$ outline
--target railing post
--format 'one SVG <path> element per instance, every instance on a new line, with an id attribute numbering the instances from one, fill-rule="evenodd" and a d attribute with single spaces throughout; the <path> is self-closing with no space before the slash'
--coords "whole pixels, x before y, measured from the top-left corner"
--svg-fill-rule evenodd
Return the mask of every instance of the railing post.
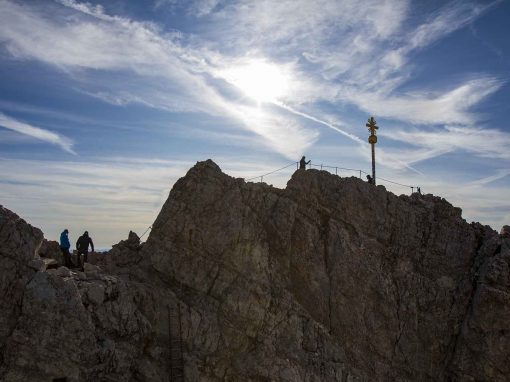
<path id="1" fill-rule="evenodd" d="M 261 178 L 261 182 L 263 182 L 263 176 L 259 177 Z"/>
<path id="2" fill-rule="evenodd" d="M 322 163 L 320 169 L 322 170 L 323 169 L 323 165 Z"/>
<path id="3" fill-rule="evenodd" d="M 411 186 L 412 193 L 414 193 L 414 187 Z"/>
<path id="4" fill-rule="evenodd" d="M 362 179 L 362 172 L 360 169 L 359 172 L 360 179 Z"/>
<path id="5" fill-rule="evenodd" d="M 338 175 L 337 173 L 337 169 L 339 168 L 335 167 L 335 174 Z"/>

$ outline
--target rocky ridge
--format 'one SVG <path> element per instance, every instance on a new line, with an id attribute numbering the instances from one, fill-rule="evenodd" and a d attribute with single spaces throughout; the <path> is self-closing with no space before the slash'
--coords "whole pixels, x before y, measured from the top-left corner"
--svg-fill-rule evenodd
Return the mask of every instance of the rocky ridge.
<path id="1" fill-rule="evenodd" d="M 262 183 L 249 183 L 225 175 L 213 161 L 200 162 L 175 184 L 145 244 L 133 232 L 107 254 L 92 258 L 84 273 L 71 271 L 66 268 L 47 269 L 48 260 L 61 262 L 51 243 L 43 242 L 43 234 L 2 206 L 0 220 L 0 381 L 52 381 L 64 377 L 68 381 L 168 381 L 172 373 L 172 315 L 180 313 L 185 381 L 508 381 L 510 376 L 510 228 L 506 226 L 500 236 L 489 227 L 463 221 L 461 211 L 440 198 L 429 195 L 398 196 L 355 178 L 341 178 L 319 170 L 297 170 L 283 191 Z"/>

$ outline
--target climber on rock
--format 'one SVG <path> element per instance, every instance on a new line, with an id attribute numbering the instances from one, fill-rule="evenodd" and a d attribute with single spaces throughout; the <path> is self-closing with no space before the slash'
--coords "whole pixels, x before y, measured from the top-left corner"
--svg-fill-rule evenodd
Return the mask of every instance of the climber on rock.
<path id="1" fill-rule="evenodd" d="M 60 238 L 60 248 L 62 252 L 64 259 L 64 265 L 68 268 L 70 268 L 72 264 L 71 261 L 70 250 L 70 242 L 68 237 L 68 233 L 69 233 L 68 229 L 66 229 L 61 233 Z"/>
<path id="2" fill-rule="evenodd" d="M 310 163 L 311 161 L 310 159 L 307 163 L 305 157 L 306 156 L 303 156 L 300 161 L 300 167 L 298 168 L 302 169 L 306 169 L 306 165 Z"/>
<path id="3" fill-rule="evenodd" d="M 94 251 L 94 245 L 91 238 L 89 237 L 88 232 L 89 231 L 85 231 L 83 235 L 79 237 L 76 244 L 77 252 L 77 267 L 83 269 L 83 264 L 87 261 L 89 245 L 91 246 L 91 249 L 93 253 Z M 80 255 L 84 254 L 83 263 L 82 265 L 81 260 L 81 259 Z"/>

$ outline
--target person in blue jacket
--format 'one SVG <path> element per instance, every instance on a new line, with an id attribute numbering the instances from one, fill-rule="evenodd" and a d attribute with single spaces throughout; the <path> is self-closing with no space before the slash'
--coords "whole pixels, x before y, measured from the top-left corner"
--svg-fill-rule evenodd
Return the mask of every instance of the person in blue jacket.
<path id="1" fill-rule="evenodd" d="M 65 266 L 69 268 L 72 266 L 70 252 L 70 242 L 68 237 L 68 233 L 69 233 L 68 229 L 66 229 L 61 233 L 60 238 L 60 248 L 63 254 L 65 265 Z"/>

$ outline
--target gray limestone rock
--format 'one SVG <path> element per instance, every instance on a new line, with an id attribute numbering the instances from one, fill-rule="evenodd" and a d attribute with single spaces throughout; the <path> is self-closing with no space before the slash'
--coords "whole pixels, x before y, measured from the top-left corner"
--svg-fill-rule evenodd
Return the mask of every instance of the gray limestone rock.
<path id="1" fill-rule="evenodd" d="M 194 381 L 508 381 L 510 377 L 510 238 L 505 227 L 499 236 L 492 228 L 463 220 L 460 209 L 433 195 L 398 196 L 355 178 L 341 178 L 319 170 L 297 170 L 283 190 L 226 176 L 213 161 L 198 162 L 173 188 L 144 245 L 134 233 L 94 261 L 100 267 L 62 277 L 55 274 L 63 271 L 35 272 L 29 267 L 43 235 L 3 208 L 0 223 L 0 255 L 11 261 L 0 264 L 1 303 L 10 308 L 0 313 L 0 319 L 9 324 L 0 337 L 0 381 L 39 381 L 65 377 L 70 381 L 166 381 L 178 369 L 182 351 L 185 380 Z"/>
<path id="2" fill-rule="evenodd" d="M 2 356 L 5 352 L 5 342 L 15 328 L 21 313 L 22 301 L 25 288 L 26 285 L 34 275 L 34 269 L 28 264 L 36 258 L 36 253 L 41 244 L 43 237 L 42 232 L 38 229 L 31 226 L 18 216 L 4 207 L 0 206 L 0 318 L 0 366 L 2 362 Z"/>
<path id="3" fill-rule="evenodd" d="M 98 272 L 100 271 L 100 267 L 89 263 L 87 262 L 88 263 L 84 263 L 83 268 L 84 268 L 84 272 L 94 272 L 94 271 Z"/>
<path id="4" fill-rule="evenodd" d="M 55 260 L 60 266 L 65 264 L 63 255 L 58 242 L 44 239 L 42 242 L 38 252 L 39 256 L 43 258 L 47 258 Z"/>
<path id="5" fill-rule="evenodd" d="M 62 277 L 69 277 L 71 276 L 71 272 L 67 267 L 63 266 L 62 266 L 55 270 L 55 275 Z"/>

